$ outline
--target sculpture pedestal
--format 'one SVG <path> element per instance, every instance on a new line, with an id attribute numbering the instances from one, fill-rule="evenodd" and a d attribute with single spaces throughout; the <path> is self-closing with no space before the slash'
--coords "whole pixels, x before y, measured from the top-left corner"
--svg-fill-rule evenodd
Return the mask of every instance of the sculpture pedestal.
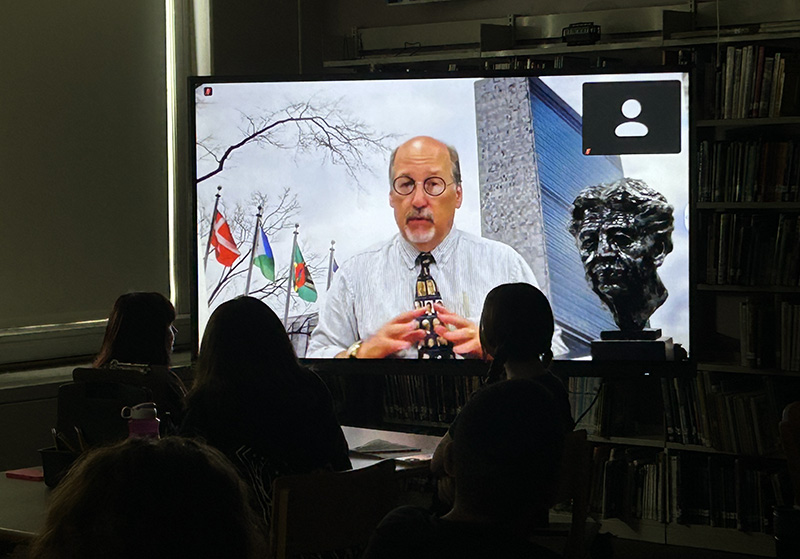
<path id="1" fill-rule="evenodd" d="M 591 355 L 593 360 L 654 361 L 673 361 L 675 355 L 672 337 L 660 336 L 661 330 L 643 331 L 642 337 L 636 337 L 634 333 L 611 331 L 606 331 L 601 334 L 601 340 L 593 340 L 591 344 Z M 657 332 L 656 337 L 651 336 Z"/>
<path id="2" fill-rule="evenodd" d="M 600 340 L 632 340 L 651 341 L 660 339 L 662 337 L 662 333 L 661 329 L 645 328 L 646 329 L 632 331 L 610 330 L 601 331 Z"/>

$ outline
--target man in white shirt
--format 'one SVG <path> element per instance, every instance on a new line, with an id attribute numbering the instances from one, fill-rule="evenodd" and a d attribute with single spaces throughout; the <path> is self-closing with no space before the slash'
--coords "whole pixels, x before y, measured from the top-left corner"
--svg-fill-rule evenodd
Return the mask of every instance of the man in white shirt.
<path id="1" fill-rule="evenodd" d="M 433 138 L 423 136 L 413 138 L 397 147 L 390 160 L 390 178 L 392 186 L 389 199 L 400 232 L 388 241 L 370 248 L 352 257 L 339 268 L 327 296 L 327 303 L 321 311 L 319 323 L 312 334 L 307 353 L 307 357 L 345 357 L 358 358 L 417 357 L 417 344 L 427 336 L 418 319 L 427 313 L 424 307 L 414 308 L 415 285 L 420 271 L 418 260 L 419 253 L 431 253 L 433 260 L 429 267 L 442 301 L 434 306 L 439 323 L 435 327 L 436 334 L 451 344 L 454 355 L 475 358 L 482 356 L 477 325 L 486 293 L 501 283 L 526 282 L 538 287 L 534 274 L 523 258 L 510 247 L 502 243 L 472 235 L 453 228 L 455 212 L 461 205 L 463 196 L 458 155 L 455 149 Z M 554 354 L 559 355 L 567 352 L 557 329 L 553 342 Z"/>

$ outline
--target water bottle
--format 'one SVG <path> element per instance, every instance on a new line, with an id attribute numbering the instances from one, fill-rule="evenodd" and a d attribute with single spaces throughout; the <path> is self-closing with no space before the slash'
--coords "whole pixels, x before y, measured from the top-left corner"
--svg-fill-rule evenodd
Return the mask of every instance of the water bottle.
<path id="1" fill-rule="evenodd" d="M 157 416 L 156 406 L 154 402 L 146 402 L 131 407 L 125 406 L 120 413 L 123 418 L 128 419 L 129 438 L 140 437 L 150 437 L 159 438 L 159 425 L 160 421 Z"/>

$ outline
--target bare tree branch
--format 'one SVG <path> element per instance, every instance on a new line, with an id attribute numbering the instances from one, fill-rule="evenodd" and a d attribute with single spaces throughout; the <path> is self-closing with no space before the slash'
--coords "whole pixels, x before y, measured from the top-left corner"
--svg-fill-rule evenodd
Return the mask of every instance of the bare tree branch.
<path id="1" fill-rule="evenodd" d="M 240 129 L 245 137 L 221 151 L 208 146 L 209 138 L 197 142 L 198 146 L 214 159 L 217 164 L 215 168 L 197 179 L 198 184 L 222 172 L 226 163 L 235 151 L 252 142 L 260 143 L 282 149 L 294 149 L 296 154 L 321 151 L 323 159 L 335 165 L 342 165 L 353 179 L 358 179 L 358 171 L 365 168 L 363 151 L 389 151 L 386 142 L 395 136 L 377 134 L 368 128 L 366 124 L 351 117 L 339 109 L 339 102 L 315 104 L 307 101 L 290 105 L 281 112 L 282 116 L 277 113 L 270 113 L 257 117 L 241 113 L 244 126 Z M 276 135 L 280 129 L 286 129 L 286 134 L 282 136 Z M 292 136 L 286 124 L 293 125 L 294 135 Z"/>

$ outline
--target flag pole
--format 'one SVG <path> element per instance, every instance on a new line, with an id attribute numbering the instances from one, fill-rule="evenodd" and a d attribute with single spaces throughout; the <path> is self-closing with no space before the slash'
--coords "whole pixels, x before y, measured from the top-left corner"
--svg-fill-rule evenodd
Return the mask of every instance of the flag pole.
<path id="1" fill-rule="evenodd" d="M 287 287 L 287 293 L 284 317 L 284 324 L 287 330 L 289 329 L 288 320 L 291 293 L 294 287 L 294 257 L 296 250 L 299 225 L 296 222 L 293 240 L 292 251 L 290 259 L 288 284 Z"/>
<path id="2" fill-rule="evenodd" d="M 256 216 L 256 227 L 253 233 L 253 246 L 250 250 L 250 265 L 247 269 L 247 283 L 244 288 L 244 295 L 250 295 L 250 280 L 253 276 L 253 262 L 256 258 L 256 243 L 258 243 L 258 229 L 261 225 L 261 206 L 259 206 Z"/>
<path id="3" fill-rule="evenodd" d="M 208 269 L 207 268 L 207 263 L 211 245 L 211 239 L 214 232 L 215 217 L 217 213 L 218 206 L 219 200 L 221 196 L 220 192 L 223 186 L 217 186 L 217 192 L 214 207 L 211 218 L 211 224 L 207 242 L 206 249 L 204 257 L 204 270 Z"/>
<path id="4" fill-rule="evenodd" d="M 330 287 L 333 275 L 333 270 L 334 254 L 335 250 L 334 246 L 335 244 L 335 240 L 331 240 L 331 245 L 330 250 L 328 271 L 327 280 L 327 285 L 326 289 L 327 291 Z"/>

